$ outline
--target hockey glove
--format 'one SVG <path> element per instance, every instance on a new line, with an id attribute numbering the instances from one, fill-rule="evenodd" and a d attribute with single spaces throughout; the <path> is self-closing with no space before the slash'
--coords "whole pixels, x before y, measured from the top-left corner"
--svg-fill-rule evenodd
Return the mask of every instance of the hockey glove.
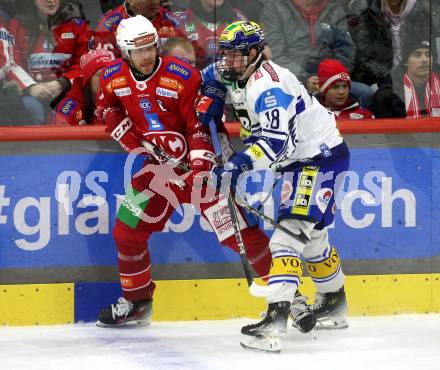
<path id="1" fill-rule="evenodd" d="M 216 124 L 219 124 L 222 120 L 223 115 L 227 89 L 219 82 L 215 80 L 204 82 L 201 88 L 201 93 L 196 103 L 196 112 L 200 122 L 205 126 L 209 126 L 210 119 L 213 119 Z"/>
<path id="2" fill-rule="evenodd" d="M 198 187 L 202 187 L 202 184 L 206 183 L 209 177 L 209 172 L 212 168 L 214 164 L 215 154 L 209 151 L 199 151 L 204 153 L 202 153 L 195 157 L 191 158 L 191 172 L 188 178 L 187 182 L 190 187 L 194 186 Z"/>
<path id="3" fill-rule="evenodd" d="M 217 191 L 221 191 L 222 183 L 224 187 L 229 186 L 232 192 L 235 193 L 236 191 L 238 179 L 241 174 L 252 170 L 253 166 L 252 162 L 250 158 L 247 154 L 241 152 L 233 155 L 228 162 L 225 163 L 224 167 L 214 166 L 211 171 L 211 179 L 210 179 L 212 186 L 216 188 Z M 226 191 L 228 189 L 222 188 Z"/>

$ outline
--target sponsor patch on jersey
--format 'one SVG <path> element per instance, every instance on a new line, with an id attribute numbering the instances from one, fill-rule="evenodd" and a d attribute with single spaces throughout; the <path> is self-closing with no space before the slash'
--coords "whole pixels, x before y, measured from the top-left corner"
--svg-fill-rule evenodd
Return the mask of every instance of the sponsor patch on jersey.
<path id="1" fill-rule="evenodd" d="M 161 123 L 157 113 L 155 113 L 147 114 L 147 111 L 144 111 L 144 116 L 147 121 L 149 126 L 148 127 L 149 131 L 160 131 L 164 130 L 164 127 L 162 123 Z"/>
<path id="2" fill-rule="evenodd" d="M 104 74 L 104 80 L 105 80 L 109 78 L 121 70 L 122 64 L 121 62 L 110 66 L 105 69 Z"/>
<path id="3" fill-rule="evenodd" d="M 104 23 L 104 27 L 109 31 L 111 30 L 113 26 L 118 25 L 122 19 L 122 17 L 121 13 L 116 13 L 107 19 Z"/>
<path id="4" fill-rule="evenodd" d="M 139 103 L 139 105 L 143 111 L 149 112 L 151 109 L 151 104 L 149 100 L 147 99 L 141 99 Z"/>
<path id="5" fill-rule="evenodd" d="M 76 18 L 72 21 L 77 25 L 82 25 L 85 21 L 81 18 Z"/>
<path id="6" fill-rule="evenodd" d="M 252 145 L 249 149 L 250 154 L 257 160 L 263 157 L 264 157 L 264 153 L 261 148 L 257 145 Z"/>
<path id="7" fill-rule="evenodd" d="M 72 32 L 68 32 L 66 33 L 62 33 L 61 35 L 61 39 L 74 39 L 75 37 L 74 33 Z"/>
<path id="8" fill-rule="evenodd" d="M 322 155 L 325 157 L 330 157 L 332 155 L 331 151 L 328 146 L 324 143 L 323 142 L 320 146 L 320 150 Z"/>
<path id="9" fill-rule="evenodd" d="M 109 83 L 105 85 L 106 89 L 109 93 L 112 93 L 113 91 L 112 85 L 112 81 L 109 82 Z"/>
<path id="10" fill-rule="evenodd" d="M 315 177 L 304 172 L 300 174 L 299 181 L 299 187 L 305 189 L 312 189 Z"/>
<path id="11" fill-rule="evenodd" d="M 166 70 L 178 76 L 179 76 L 185 80 L 187 80 L 191 77 L 192 73 L 192 72 L 183 66 L 180 65 L 175 63 L 170 63 L 166 68 Z"/>
<path id="12" fill-rule="evenodd" d="M 69 98 L 63 103 L 63 104 L 60 109 L 60 111 L 63 115 L 68 116 L 70 116 L 73 111 L 77 106 L 78 105 L 73 99 Z"/>
<path id="13" fill-rule="evenodd" d="M 333 194 L 333 191 L 329 188 L 321 188 L 316 194 L 315 199 L 318 207 L 323 214 L 325 212 L 331 198 Z"/>
<path id="14" fill-rule="evenodd" d="M 157 87 L 156 90 L 156 94 L 159 96 L 174 98 L 178 99 L 178 95 L 177 91 L 175 91 L 159 87 Z"/>
<path id="15" fill-rule="evenodd" d="M 169 89 L 177 91 L 179 93 L 181 93 L 182 92 L 184 88 L 183 84 L 180 83 L 176 80 L 163 76 L 161 76 L 159 80 L 159 86 Z"/>
<path id="16" fill-rule="evenodd" d="M 131 89 L 128 87 L 125 88 L 115 89 L 114 92 L 115 95 L 119 97 L 131 95 Z"/>
<path id="17" fill-rule="evenodd" d="M 270 64 L 264 62 L 263 67 L 269 74 L 272 80 L 276 82 L 279 82 L 279 78 L 276 72 Z"/>
<path id="18" fill-rule="evenodd" d="M 179 160 L 184 158 L 187 153 L 187 145 L 185 137 L 180 133 L 173 131 L 158 131 L 154 132 L 148 132 L 143 135 L 149 141 L 157 146 L 169 154 L 174 158 Z"/>
<path id="19" fill-rule="evenodd" d="M 111 82 L 111 86 L 113 89 L 124 88 L 122 87 L 127 87 L 127 80 L 126 76 L 115 77 Z"/>

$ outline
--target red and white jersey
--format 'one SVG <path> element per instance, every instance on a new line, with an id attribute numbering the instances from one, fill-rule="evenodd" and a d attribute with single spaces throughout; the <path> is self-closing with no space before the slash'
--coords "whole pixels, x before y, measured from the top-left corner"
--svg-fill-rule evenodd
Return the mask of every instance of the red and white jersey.
<path id="1" fill-rule="evenodd" d="M 22 67 L 24 58 L 23 48 L 24 48 L 23 44 L 25 40 L 25 30 L 15 18 L 8 18 L 5 13 L 0 13 L 0 80 L 5 78 L 16 81 L 22 89 L 36 83 Z"/>
<path id="2" fill-rule="evenodd" d="M 95 48 L 99 49 L 103 48 L 113 53 L 115 58 L 122 57 L 119 48 L 117 47 L 115 34 L 118 26 L 122 19 L 126 19 L 130 17 L 124 5 L 120 5 L 114 9 L 109 11 L 102 16 L 95 30 Z M 183 26 L 176 16 L 171 12 L 161 6 L 159 12 L 151 22 L 156 29 L 162 44 L 169 38 L 176 37 L 186 37 Z"/>
<path id="3" fill-rule="evenodd" d="M 199 122 L 195 112 L 194 104 L 199 92 L 201 80 L 200 73 L 190 65 L 177 58 L 171 57 L 160 57 L 155 72 L 144 81 L 137 80 L 124 60 L 118 59 L 107 67 L 101 75 L 101 94 L 97 102 L 98 109 L 102 112 L 106 127 L 106 131 L 128 151 L 138 148 L 143 139 L 151 142 L 165 151 L 171 156 L 180 160 L 203 158 L 206 152 L 213 153 L 209 129 Z"/>
<path id="4" fill-rule="evenodd" d="M 36 44 L 29 52 L 29 71 L 33 77 L 37 82 L 44 82 L 53 80 L 63 76 L 69 79 L 71 82 L 81 74 L 79 62 L 81 55 L 86 54 L 89 50 L 89 42 L 92 34 L 85 20 L 78 18 L 74 18 L 52 28 L 50 36 L 41 31 Z"/>

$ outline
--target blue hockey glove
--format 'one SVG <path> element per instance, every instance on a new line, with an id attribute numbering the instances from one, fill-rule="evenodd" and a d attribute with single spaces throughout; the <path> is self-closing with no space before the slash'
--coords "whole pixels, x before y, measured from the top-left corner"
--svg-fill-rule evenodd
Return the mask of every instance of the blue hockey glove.
<path id="1" fill-rule="evenodd" d="M 200 121 L 203 125 L 208 126 L 211 119 L 217 124 L 221 123 L 223 115 L 227 89 L 219 82 L 215 80 L 204 82 L 201 88 L 201 93 L 196 103 L 196 112 L 198 117 Z"/>
<path id="2" fill-rule="evenodd" d="M 227 163 L 225 163 L 224 167 L 214 166 L 211 171 L 211 182 L 212 186 L 216 188 L 217 192 L 221 190 L 222 181 L 224 182 L 224 186 L 230 184 L 230 188 L 233 193 L 237 192 L 236 191 L 238 178 L 241 174 L 252 170 L 253 166 L 252 162 L 249 156 L 242 152 L 233 155 Z"/>

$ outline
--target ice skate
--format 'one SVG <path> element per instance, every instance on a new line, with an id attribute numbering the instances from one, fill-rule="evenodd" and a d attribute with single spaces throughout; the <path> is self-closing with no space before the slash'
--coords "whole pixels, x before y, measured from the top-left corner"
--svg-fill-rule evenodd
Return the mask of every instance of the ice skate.
<path id="1" fill-rule="evenodd" d="M 120 297 L 117 303 L 104 308 L 100 311 L 99 318 L 95 325 L 102 327 L 117 327 L 139 325 L 148 325 L 151 323 L 152 309 L 152 300 L 133 301 L 132 302 Z"/>
<path id="2" fill-rule="evenodd" d="M 244 326 L 241 331 L 242 335 L 242 338 L 240 343 L 243 348 L 253 350 L 276 353 L 280 353 L 282 349 L 282 338 L 286 336 L 287 330 L 287 321 L 290 308 L 290 302 L 284 301 L 269 304 L 267 313 L 263 320 L 255 324 Z"/>
<path id="3" fill-rule="evenodd" d="M 292 319 L 292 326 L 298 329 L 302 333 L 307 333 L 314 329 L 316 324 L 317 320 L 316 316 L 309 305 L 306 303 L 308 298 L 300 294 L 298 290 L 295 293 L 295 297 L 290 309 L 290 316 Z"/>
<path id="4" fill-rule="evenodd" d="M 336 292 L 331 292 L 322 294 L 318 292 L 315 303 L 312 307 L 312 310 L 316 316 L 317 320 L 316 330 L 321 330 L 344 329 L 348 327 L 347 317 L 346 319 L 347 309 L 346 297 L 344 287 Z"/>

